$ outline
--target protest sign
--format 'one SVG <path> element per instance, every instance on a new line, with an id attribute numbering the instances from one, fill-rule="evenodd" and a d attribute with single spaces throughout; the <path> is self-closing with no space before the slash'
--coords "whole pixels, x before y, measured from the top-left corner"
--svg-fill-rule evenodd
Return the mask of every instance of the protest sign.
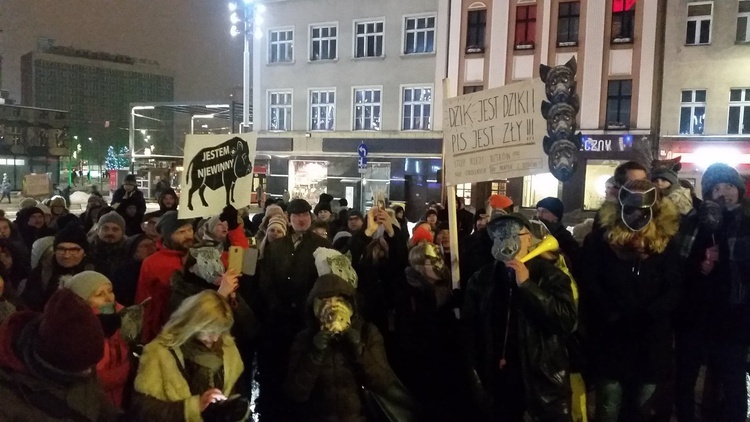
<path id="1" fill-rule="evenodd" d="M 225 206 L 230 204 L 239 209 L 251 204 L 252 186 L 252 172 L 256 149 L 256 134 L 229 135 L 187 135 L 185 144 L 183 165 L 184 169 L 181 178 L 181 195 L 178 215 L 180 219 L 187 218 L 206 217 L 219 214 Z"/>
<path id="2" fill-rule="evenodd" d="M 525 176 L 549 171 L 546 166 L 546 156 L 543 150 L 542 140 L 546 132 L 546 123 L 541 111 L 541 105 L 545 97 L 544 85 L 540 79 L 532 79 L 501 87 L 446 99 L 444 103 L 443 123 L 444 141 L 443 154 L 445 183 L 450 186 L 465 183 L 472 183 Z"/>
<path id="3" fill-rule="evenodd" d="M 26 197 L 46 197 L 51 195 L 52 189 L 51 181 L 49 175 L 45 173 L 41 174 L 32 173 L 23 176 L 23 184 L 22 195 Z"/>

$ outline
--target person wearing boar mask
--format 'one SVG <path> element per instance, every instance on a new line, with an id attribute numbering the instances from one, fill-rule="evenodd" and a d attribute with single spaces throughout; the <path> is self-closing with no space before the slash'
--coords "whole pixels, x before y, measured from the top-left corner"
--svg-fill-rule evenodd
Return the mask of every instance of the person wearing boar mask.
<path id="1" fill-rule="evenodd" d="M 618 192 L 618 202 L 604 202 L 598 214 L 601 225 L 586 237 L 579 286 L 581 290 L 580 303 L 592 348 L 591 355 L 592 370 L 596 381 L 596 421 L 649 421 L 657 385 L 667 381 L 671 365 L 672 331 L 670 318 L 679 294 L 680 271 L 677 249 L 673 240 L 679 226 L 680 216 L 675 205 L 668 199 L 663 199 L 656 185 L 646 180 L 633 180 L 624 184 Z"/>
<path id="2" fill-rule="evenodd" d="M 474 379 L 472 392 L 477 413 L 471 419 L 514 422 L 524 420 L 524 414 L 528 414 L 532 420 L 557 421 L 571 421 L 571 394 L 566 339 L 574 330 L 577 322 L 577 310 L 574 302 L 570 279 L 551 262 L 539 257 L 533 258 L 525 263 L 521 261 L 529 252 L 533 243 L 539 240 L 532 237 L 529 220 L 518 212 L 494 217 L 486 227 L 492 241 L 491 251 L 495 261 L 479 270 L 469 280 L 461 312 L 461 336 L 465 354 Z"/>
<path id="3" fill-rule="evenodd" d="M 725 164 L 713 164 L 705 172 L 702 179 L 703 201 L 696 212 L 690 215 L 682 222 L 678 240 L 684 275 L 682 294 L 674 320 L 676 325 L 676 408 L 679 421 L 695 421 L 695 385 L 701 364 L 716 376 L 724 401 L 717 407 L 723 414 L 709 415 L 711 419 L 733 422 L 745 420 L 747 409 L 745 375 L 746 350 L 750 339 L 750 299 L 747 287 L 750 282 L 750 204 L 745 198 L 745 187 L 743 179 L 735 169 Z"/>

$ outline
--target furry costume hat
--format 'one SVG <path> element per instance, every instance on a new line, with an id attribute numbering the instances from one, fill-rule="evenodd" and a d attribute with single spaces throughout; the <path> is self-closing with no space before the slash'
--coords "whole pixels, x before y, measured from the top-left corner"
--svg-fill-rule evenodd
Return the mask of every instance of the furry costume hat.
<path id="1" fill-rule="evenodd" d="M 334 249 L 320 247 L 315 250 L 313 254 L 317 271 L 320 277 L 327 274 L 333 274 L 338 276 L 345 280 L 357 289 L 358 281 L 357 274 L 352 267 L 351 262 L 351 256 L 342 254 Z"/>

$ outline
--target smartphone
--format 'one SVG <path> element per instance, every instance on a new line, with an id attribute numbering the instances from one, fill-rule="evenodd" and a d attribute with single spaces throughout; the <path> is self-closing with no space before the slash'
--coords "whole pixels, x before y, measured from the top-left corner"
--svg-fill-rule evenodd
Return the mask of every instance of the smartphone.
<path id="1" fill-rule="evenodd" d="M 259 250 L 255 248 L 249 248 L 244 250 L 244 256 L 242 268 L 242 273 L 251 276 L 255 275 L 256 271 L 259 254 Z"/>
<path id="2" fill-rule="evenodd" d="M 244 249 L 240 247 L 234 246 L 230 246 L 228 253 L 228 266 L 227 270 L 234 270 L 238 274 L 242 273 L 243 267 Z"/>

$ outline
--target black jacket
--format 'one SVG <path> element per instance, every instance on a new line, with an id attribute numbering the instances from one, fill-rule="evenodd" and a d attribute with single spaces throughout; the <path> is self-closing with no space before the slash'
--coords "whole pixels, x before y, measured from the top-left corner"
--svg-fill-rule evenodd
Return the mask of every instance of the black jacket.
<path id="1" fill-rule="evenodd" d="M 543 222 L 552 235 L 558 242 L 560 250 L 566 258 L 566 262 L 572 273 L 577 274 L 577 267 L 582 264 L 579 263 L 581 256 L 581 247 L 573 236 L 561 222 L 552 223 L 544 221 Z"/>
<path id="2" fill-rule="evenodd" d="M 481 229 L 473 233 L 461 241 L 459 249 L 460 257 L 459 261 L 460 269 L 460 278 L 462 291 L 466 289 L 468 281 L 475 273 L 487 265 L 496 261 L 491 253 L 491 248 L 493 243 L 486 229 Z"/>
<path id="3" fill-rule="evenodd" d="M 577 313 L 569 278 L 551 263 L 540 258 L 534 258 L 526 264 L 530 273 L 530 279 L 517 288 L 514 280 L 510 280 L 505 266 L 501 263 L 490 264 L 479 271 L 470 278 L 462 309 L 462 343 L 469 367 L 475 369 L 485 391 L 491 395 L 496 392 L 493 382 L 497 375 L 503 340 L 497 326 L 505 326 L 516 335 L 515 344 L 517 349 L 509 350 L 509 355 L 518 358 L 520 362 L 509 362 L 518 368 L 519 363 L 526 400 L 525 407 L 532 419 L 539 420 L 569 415 L 571 410 L 571 394 L 566 339 L 576 329 Z M 514 291 L 507 302 L 496 300 L 504 295 L 508 298 L 507 290 Z M 516 314 L 506 319 L 509 308 Z M 516 321 L 515 325 L 506 325 L 506 321 Z"/>
<path id="4" fill-rule="evenodd" d="M 138 214 L 141 215 L 145 214 L 146 210 L 146 204 L 145 199 L 143 194 L 140 190 L 136 189 L 126 198 L 132 200 L 134 204 L 136 204 Z M 117 189 L 113 195 L 113 198 L 111 204 L 113 206 L 122 202 L 126 197 L 126 192 L 123 186 Z"/>

